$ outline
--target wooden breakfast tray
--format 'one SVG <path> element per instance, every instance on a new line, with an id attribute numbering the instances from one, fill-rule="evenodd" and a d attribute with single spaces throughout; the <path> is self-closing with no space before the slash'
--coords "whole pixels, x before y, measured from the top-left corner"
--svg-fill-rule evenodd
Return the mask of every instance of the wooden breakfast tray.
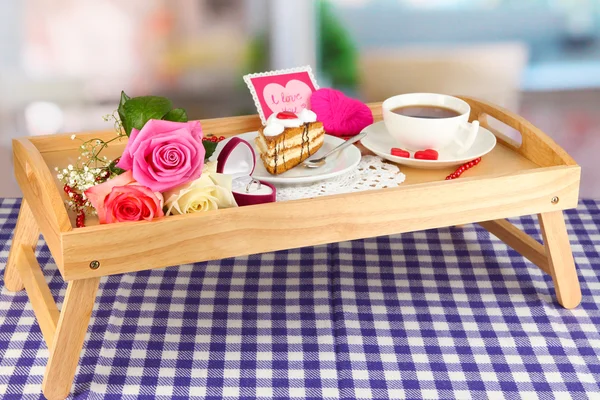
<path id="1" fill-rule="evenodd" d="M 42 387 L 48 399 L 63 399 L 69 394 L 101 277 L 109 275 L 278 250 L 477 222 L 553 277 L 558 303 L 570 309 L 580 304 L 581 293 L 562 212 L 577 205 L 581 169 L 570 156 L 541 131 L 521 117 L 488 103 L 470 98 L 462 98 L 472 106 L 471 121 L 476 119 L 498 136 L 498 145 L 477 167 L 465 172 L 460 179 L 445 181 L 445 177 L 454 170 L 420 170 L 402 167 L 407 179 L 401 187 L 212 211 L 205 213 L 166 217 L 152 222 L 133 222 L 75 228 L 74 217 L 65 209 L 63 187 L 54 176 L 53 168 L 75 162 L 80 142 L 71 140 L 69 134 L 18 139 L 13 141 L 15 175 L 24 195 L 5 272 L 5 285 L 11 291 L 26 290 L 50 352 Z M 33 252 L 41 232 L 68 287 L 61 312 L 57 307 Z M 204 134 L 230 136 L 258 129 L 261 123 L 258 116 L 202 120 Z M 544 246 L 515 227 L 504 218 L 538 214 L 544 241 Z M 488 117 L 492 117 L 519 131 L 523 137 L 520 148 L 488 125 Z M 98 137 L 108 140 L 114 136 L 114 131 L 78 134 L 79 138 L 86 140 Z M 113 157 L 121 155 L 125 142 L 109 147 Z M 381 119 L 381 104 L 370 104 L 376 121 Z M 305 218 L 308 208 L 312 218 Z"/>

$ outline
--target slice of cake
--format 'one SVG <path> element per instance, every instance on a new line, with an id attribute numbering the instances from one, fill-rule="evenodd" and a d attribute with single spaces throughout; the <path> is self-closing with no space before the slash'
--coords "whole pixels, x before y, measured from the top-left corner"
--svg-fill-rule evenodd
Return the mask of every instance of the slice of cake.
<path id="1" fill-rule="evenodd" d="M 296 166 L 319 150 L 323 143 L 325 135 L 322 122 L 316 121 L 316 114 L 310 110 L 304 109 L 297 115 L 291 112 L 280 112 L 270 116 L 265 126 L 259 129 L 255 142 L 265 167 L 269 173 L 275 175 L 283 173 Z"/>

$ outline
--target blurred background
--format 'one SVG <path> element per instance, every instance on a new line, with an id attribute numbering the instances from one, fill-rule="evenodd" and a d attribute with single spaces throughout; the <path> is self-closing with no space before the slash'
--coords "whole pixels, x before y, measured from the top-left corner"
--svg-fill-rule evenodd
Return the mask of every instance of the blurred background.
<path id="1" fill-rule="evenodd" d="M 242 80 L 242 74 L 312 64 L 321 87 L 336 87 L 364 101 L 380 101 L 392 95 L 406 92 L 425 91 L 478 96 L 517 111 L 548 133 L 583 166 L 582 197 L 600 199 L 600 96 L 600 0 L 118 0 L 0 0 L 0 197 L 21 195 L 12 176 L 10 141 L 15 137 L 112 128 L 101 116 L 114 112 L 122 89 L 132 96 L 150 94 L 169 96 L 177 107 L 186 107 L 189 116 L 195 119 L 255 113 L 250 95 Z"/>

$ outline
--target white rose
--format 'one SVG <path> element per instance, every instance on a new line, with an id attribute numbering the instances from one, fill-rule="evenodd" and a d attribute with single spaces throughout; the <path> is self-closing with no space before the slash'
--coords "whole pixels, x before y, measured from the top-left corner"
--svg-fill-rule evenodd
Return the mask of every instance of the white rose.
<path id="1" fill-rule="evenodd" d="M 237 207 L 237 204 L 234 198 L 231 190 L 232 184 L 232 178 L 228 175 L 216 173 L 216 165 L 213 163 L 206 163 L 203 169 L 201 177 L 196 180 L 167 191 L 163 193 L 165 200 L 165 215 L 183 214 L 196 212 L 200 212 L 222 208 Z"/>

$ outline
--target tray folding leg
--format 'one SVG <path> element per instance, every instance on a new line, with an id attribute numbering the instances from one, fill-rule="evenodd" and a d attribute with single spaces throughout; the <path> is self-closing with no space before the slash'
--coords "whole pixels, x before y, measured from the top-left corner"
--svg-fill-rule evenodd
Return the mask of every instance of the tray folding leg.
<path id="1" fill-rule="evenodd" d="M 89 278 L 69 282 L 65 298 L 56 330 L 50 350 L 50 354 L 42 385 L 42 390 L 47 399 L 52 400 L 66 398 L 70 391 L 79 360 L 97 292 L 100 278 Z"/>
<path id="2" fill-rule="evenodd" d="M 549 272 L 553 280 L 558 301 L 563 307 L 570 309 L 578 306 L 581 301 L 582 297 L 581 291 L 566 227 L 562 211 L 553 211 L 555 212 L 543 213 L 538 215 L 548 261 Z"/>
<path id="3" fill-rule="evenodd" d="M 66 294 L 60 313 L 57 307 L 35 255 L 35 247 L 39 238 L 39 230 L 27 202 L 23 199 L 5 272 L 5 285 L 11 292 L 25 289 L 50 352 L 42 386 L 43 393 L 48 400 L 65 399 L 69 394 L 80 356 L 96 296 L 100 278 L 99 277 L 69 281 Z"/>
<path id="4" fill-rule="evenodd" d="M 19 255 L 20 246 L 28 246 L 34 251 L 39 238 L 40 232 L 37 224 L 29 206 L 25 199 L 23 199 L 21 205 L 13 237 L 12 244 L 5 270 L 4 279 L 6 288 L 10 291 L 19 291 L 24 289 L 24 285 L 17 268 L 17 259 Z"/>
<path id="5" fill-rule="evenodd" d="M 562 210 L 538 214 L 544 245 L 517 228 L 507 220 L 499 220 L 480 222 L 479 224 L 540 268 L 543 271 L 552 277 L 558 302 L 563 307 L 569 309 L 577 307 L 581 301 L 582 296 Z"/>

